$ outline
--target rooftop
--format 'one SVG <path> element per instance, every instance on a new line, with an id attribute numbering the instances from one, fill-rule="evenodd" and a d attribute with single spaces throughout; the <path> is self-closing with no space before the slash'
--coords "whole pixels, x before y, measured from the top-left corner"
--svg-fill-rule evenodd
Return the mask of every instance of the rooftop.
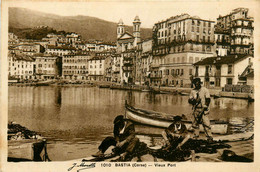
<path id="1" fill-rule="evenodd" d="M 57 49 L 70 50 L 76 50 L 76 48 L 67 46 L 56 46 L 50 45 L 46 48 L 51 49 Z"/>
<path id="2" fill-rule="evenodd" d="M 229 56 L 225 56 L 209 57 L 197 62 L 197 63 L 193 64 L 196 65 L 208 65 L 225 64 L 230 64 L 235 63 L 241 60 L 250 56 L 251 55 L 227 55 Z"/>

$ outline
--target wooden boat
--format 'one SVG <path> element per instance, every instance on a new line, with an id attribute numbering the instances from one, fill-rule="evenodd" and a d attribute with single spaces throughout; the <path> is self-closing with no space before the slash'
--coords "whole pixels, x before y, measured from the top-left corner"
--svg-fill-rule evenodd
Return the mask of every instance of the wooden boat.
<path id="1" fill-rule="evenodd" d="M 46 155 L 47 155 L 46 148 L 46 140 L 44 139 L 26 139 L 22 140 L 8 140 L 8 161 L 16 161 L 14 162 L 21 161 L 43 161 Z M 41 157 L 41 153 L 43 152 L 44 149 L 44 157 Z"/>
<path id="2" fill-rule="evenodd" d="M 125 106 L 126 119 L 127 118 L 136 123 L 143 124 L 141 125 L 146 125 L 154 127 L 163 128 L 167 128 L 173 121 L 173 116 L 171 115 L 166 114 L 158 112 L 147 110 L 135 108 L 131 106 L 126 103 Z M 228 128 L 228 123 L 223 121 L 211 120 L 211 129 L 212 133 L 223 134 L 227 134 Z M 192 124 L 192 122 L 191 121 L 183 121 L 185 124 L 187 128 L 190 128 Z M 204 131 L 203 127 L 201 124 L 200 129 L 202 131 Z"/>

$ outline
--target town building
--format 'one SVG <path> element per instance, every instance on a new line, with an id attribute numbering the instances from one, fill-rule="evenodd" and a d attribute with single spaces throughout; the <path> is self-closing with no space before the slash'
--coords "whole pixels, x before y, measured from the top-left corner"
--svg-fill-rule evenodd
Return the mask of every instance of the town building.
<path id="1" fill-rule="evenodd" d="M 119 83 L 126 84 L 133 84 L 135 80 L 135 67 L 136 61 L 135 63 L 136 55 L 136 49 L 129 49 L 129 50 L 122 52 L 121 53 L 121 59 L 120 70 L 120 74 L 121 82 Z"/>
<path id="2" fill-rule="evenodd" d="M 61 67 L 62 62 L 61 61 L 61 57 L 53 54 L 44 54 L 40 53 L 42 54 L 36 54 L 34 58 L 35 58 L 35 72 L 36 78 L 41 80 L 46 79 L 55 79 L 60 77 L 61 76 L 61 72 L 62 66 Z"/>
<path id="3" fill-rule="evenodd" d="M 77 54 L 63 55 L 62 62 L 62 78 L 67 79 L 80 80 L 84 80 L 88 79 L 88 61 L 91 57 L 91 54 L 89 53 L 79 53 Z"/>
<path id="4" fill-rule="evenodd" d="M 116 54 L 112 54 L 111 57 L 111 81 L 113 82 L 120 83 L 121 79 L 120 72 L 121 71 L 120 68 L 122 57 L 121 59 L 121 54 L 115 53 Z"/>
<path id="5" fill-rule="evenodd" d="M 19 43 L 19 41 L 18 36 L 17 36 L 13 33 L 8 33 L 8 45 L 14 45 Z"/>
<path id="6" fill-rule="evenodd" d="M 116 50 L 116 44 L 114 43 L 107 42 L 104 42 L 96 44 L 96 51 L 105 51 Z"/>
<path id="7" fill-rule="evenodd" d="M 95 55 L 94 57 L 88 60 L 89 78 L 89 80 L 96 81 L 104 81 L 105 67 L 105 62 L 106 56 L 100 55 Z"/>
<path id="8" fill-rule="evenodd" d="M 96 51 L 96 42 L 90 41 L 92 42 L 88 41 L 85 43 L 87 51 Z"/>
<path id="9" fill-rule="evenodd" d="M 215 30 L 217 47 L 217 51 L 218 55 L 240 54 L 253 54 L 253 49 L 254 45 L 253 38 L 253 32 L 254 28 L 253 23 L 254 23 L 254 19 L 248 15 L 249 10 L 246 8 L 238 8 L 233 10 L 230 14 L 223 16 L 219 16 L 217 19 L 217 23 L 215 26 Z"/>
<path id="10" fill-rule="evenodd" d="M 8 78 L 11 79 L 34 79 L 35 77 L 34 72 L 35 74 L 35 59 L 30 56 L 22 54 L 17 54 L 9 52 L 8 55 L 8 64 L 9 62 L 8 71 Z"/>
<path id="11" fill-rule="evenodd" d="M 199 77 L 205 86 L 209 88 L 212 87 L 216 88 L 219 87 L 225 87 L 225 85 L 233 85 L 240 84 L 240 80 L 245 80 L 246 82 L 246 78 L 241 78 L 249 74 L 251 75 L 252 70 L 252 64 L 253 56 L 249 55 L 229 55 L 227 56 L 219 56 L 207 58 L 200 61 L 194 64 L 196 70 L 195 71 L 195 77 Z M 249 79 L 250 81 L 250 77 L 249 75 Z"/>
<path id="12" fill-rule="evenodd" d="M 17 45 L 17 48 L 23 52 L 23 54 L 29 55 L 33 56 L 33 55 L 38 53 L 42 53 L 46 50 L 45 49 L 42 45 L 34 43 L 30 43 L 28 44 L 21 44 Z"/>
<path id="13" fill-rule="evenodd" d="M 156 23 L 153 28 L 153 58 L 151 66 L 151 83 L 155 85 L 163 85 L 167 86 L 169 85 L 179 87 L 190 87 L 192 78 L 194 74 L 193 63 L 205 58 L 215 56 L 214 25 L 214 21 L 207 20 L 201 19 L 196 16 L 193 17 L 188 14 L 181 14 Z"/>
<path id="14" fill-rule="evenodd" d="M 75 47 L 63 46 L 55 46 L 49 45 L 46 50 L 46 53 L 49 54 L 60 56 L 71 54 L 76 53 L 76 49 Z"/>
<path id="15" fill-rule="evenodd" d="M 150 83 L 150 65 L 152 62 L 152 49 L 153 41 L 152 39 L 148 39 L 138 43 L 137 50 L 137 54 L 136 61 L 135 66 L 136 64 L 136 72 L 135 83 L 138 84 L 145 85 L 143 84 L 149 85 Z"/>
<path id="16" fill-rule="evenodd" d="M 67 34 L 66 37 L 66 42 L 70 44 L 71 45 L 75 45 L 77 43 L 81 43 L 81 35 L 74 33 L 70 33 L 72 34 Z"/>

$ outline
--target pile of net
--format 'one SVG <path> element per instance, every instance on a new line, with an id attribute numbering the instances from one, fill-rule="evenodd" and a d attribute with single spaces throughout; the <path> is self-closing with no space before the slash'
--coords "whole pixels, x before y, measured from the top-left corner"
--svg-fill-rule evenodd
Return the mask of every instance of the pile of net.
<path id="1" fill-rule="evenodd" d="M 13 122 L 9 122 L 11 123 L 8 123 L 8 140 L 15 140 L 32 139 L 36 139 L 41 137 L 34 131 L 32 131 L 28 129 L 27 128 Z"/>

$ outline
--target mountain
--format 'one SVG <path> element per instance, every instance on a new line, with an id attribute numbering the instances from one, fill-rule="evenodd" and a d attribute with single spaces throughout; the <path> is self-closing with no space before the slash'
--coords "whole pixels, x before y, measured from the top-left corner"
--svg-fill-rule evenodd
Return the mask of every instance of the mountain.
<path id="1" fill-rule="evenodd" d="M 9 28 L 16 29 L 34 28 L 34 27 L 43 25 L 48 26 L 58 31 L 63 30 L 67 32 L 75 32 L 81 34 L 83 39 L 87 40 L 92 39 L 107 41 L 116 41 L 116 33 L 117 23 L 104 20 L 94 17 L 84 16 L 80 15 L 76 16 L 62 16 L 51 14 L 35 11 L 23 8 L 11 7 L 9 9 Z M 152 37 L 152 29 L 148 28 L 141 28 L 141 39 L 146 39 Z M 132 33 L 132 26 L 126 26 L 126 30 Z"/>

